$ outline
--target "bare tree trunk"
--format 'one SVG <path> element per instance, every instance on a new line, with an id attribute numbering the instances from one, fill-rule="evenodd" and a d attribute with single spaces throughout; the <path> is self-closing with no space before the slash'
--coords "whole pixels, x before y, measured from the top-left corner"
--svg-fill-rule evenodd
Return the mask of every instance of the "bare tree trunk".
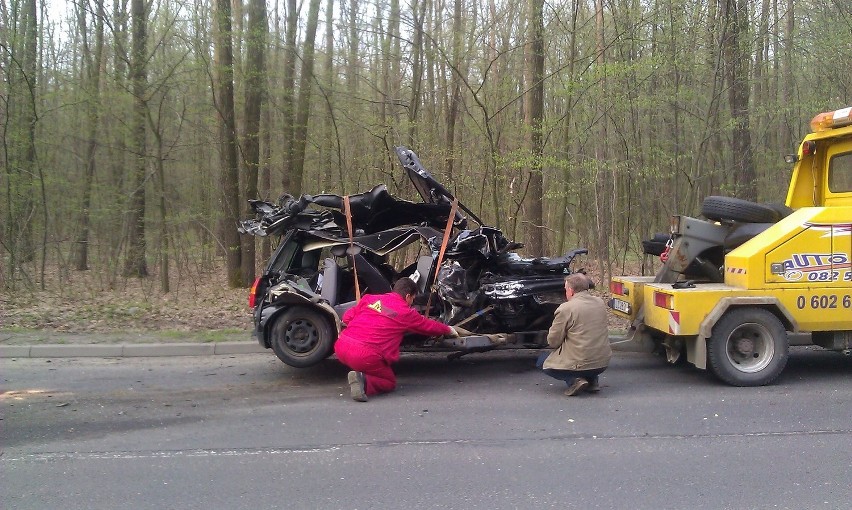
<path id="1" fill-rule="evenodd" d="M 753 158 L 749 120 L 749 103 L 748 64 L 750 57 L 747 50 L 743 48 L 742 39 L 747 36 L 746 32 L 748 23 L 747 8 L 748 4 L 746 0 L 724 0 L 722 4 L 722 17 L 724 24 L 723 50 L 728 84 L 728 96 L 733 122 L 731 137 L 731 147 L 734 170 L 736 195 L 744 199 L 753 201 L 758 199 L 756 176 Z"/>
<path id="2" fill-rule="evenodd" d="M 608 232 L 611 226 L 608 203 L 611 199 L 609 195 L 610 181 L 607 168 L 609 156 L 607 145 L 607 113 L 604 105 L 607 101 L 607 93 L 605 67 L 606 63 L 604 29 L 603 0 L 595 0 L 596 6 L 596 66 L 600 75 L 600 96 L 597 114 L 599 142 L 595 144 L 595 203 L 598 262 L 603 280 L 607 282 L 609 275 L 609 267 L 610 257 Z"/>
<path id="3" fill-rule="evenodd" d="M 708 69 L 712 70 L 708 77 L 712 82 L 712 88 L 710 94 L 710 104 L 708 108 L 708 124 L 707 131 L 709 139 L 708 143 L 709 147 L 706 158 L 700 158 L 699 164 L 710 170 L 696 173 L 701 177 L 706 176 L 705 194 L 709 194 L 711 190 L 717 189 L 720 182 L 723 182 L 723 176 L 718 175 L 717 169 L 722 167 L 724 147 L 721 132 L 722 132 L 720 115 L 722 106 L 722 92 L 724 88 L 724 60 L 722 56 L 722 37 L 719 33 L 721 29 L 721 23 L 718 19 L 718 1 L 713 1 L 708 4 L 708 17 L 710 21 L 706 35 L 706 45 L 710 49 L 706 60 Z"/>
<path id="4" fill-rule="evenodd" d="M 117 118 L 124 117 L 123 112 L 116 114 L 104 115 L 105 131 L 109 133 L 106 151 L 107 155 L 109 175 L 109 188 L 110 198 L 117 201 L 123 200 L 127 167 L 127 131 L 123 122 L 119 122 Z M 128 32 L 127 0 L 113 0 L 112 23 L 111 31 L 113 36 L 112 41 L 113 67 L 111 75 L 112 79 L 106 90 L 116 98 L 125 98 L 127 93 L 127 68 L 126 64 Z M 111 219 L 108 241 L 113 258 L 118 260 L 120 252 L 123 246 L 123 234 L 126 230 L 126 215 L 117 216 Z M 123 101 L 117 101 L 122 109 Z"/>
<path id="5" fill-rule="evenodd" d="M 160 263 L 159 276 L 161 292 L 166 293 L 170 292 L 170 268 L 169 235 L 167 224 L 168 220 L 166 201 L 166 188 L 164 143 L 162 134 L 163 128 L 161 124 L 163 118 L 162 111 L 160 111 L 156 123 L 152 117 L 148 114 L 148 121 L 155 144 L 155 155 L 154 164 L 156 177 L 155 182 L 157 199 L 156 203 L 159 214 L 160 224 L 160 231 L 159 244 L 157 252 Z M 163 104 L 161 100 L 160 104 L 161 108 Z"/>
<path id="6" fill-rule="evenodd" d="M 324 134 L 325 146 L 322 159 L 324 168 L 321 190 L 331 190 L 334 174 L 334 169 L 337 165 L 334 153 L 339 154 L 339 147 L 337 143 L 335 134 L 334 93 L 336 84 L 334 58 L 334 0 L 327 0 L 326 4 L 325 33 L 325 60 L 324 64 L 325 98 L 328 113 L 324 121 Z"/>
<path id="7" fill-rule="evenodd" d="M 347 89 L 350 96 L 350 101 L 354 100 L 357 92 L 359 71 L 358 68 L 358 59 L 359 37 L 358 16 L 359 5 L 358 0 L 349 0 L 349 4 L 347 24 L 349 31 L 348 51 L 346 75 Z"/>
<path id="8" fill-rule="evenodd" d="M 272 197 L 272 150 L 271 146 L 272 140 L 273 121 L 269 100 L 266 107 L 262 108 L 261 134 L 262 142 L 262 154 L 259 180 L 260 196 L 267 201 Z M 275 0 L 273 14 L 274 33 L 271 38 L 276 43 L 272 46 L 269 58 L 265 58 L 267 72 L 266 81 L 268 100 L 273 81 L 269 78 L 277 76 L 277 67 L 280 57 L 278 42 L 280 38 L 279 9 L 279 0 Z M 261 252 L 260 259 L 264 261 L 269 260 L 272 252 L 272 240 L 265 236 L 261 242 Z"/>
<path id="9" fill-rule="evenodd" d="M 785 106 L 785 112 L 780 123 L 780 133 L 779 144 L 785 153 L 792 149 L 793 122 L 796 117 L 790 110 L 790 107 L 793 103 L 793 71 L 794 34 L 795 22 L 794 9 L 795 5 L 794 0 L 787 0 L 787 7 L 785 16 L 786 20 L 784 34 L 783 65 L 782 76 L 783 76 L 781 97 L 779 103 Z"/>
<path id="10" fill-rule="evenodd" d="M 769 74 L 767 70 L 769 63 L 769 48 L 771 33 L 769 26 L 769 19 L 770 9 L 769 0 L 762 0 L 758 28 L 754 38 L 755 42 L 754 55 L 755 59 L 754 70 L 754 89 L 753 96 L 756 104 L 768 104 Z M 758 135 L 757 145 L 767 147 L 772 146 L 770 138 L 773 134 L 768 125 L 763 126 L 763 119 L 769 119 L 770 115 L 763 113 L 757 113 L 755 121 L 755 128 Z"/>
<path id="11" fill-rule="evenodd" d="M 412 7 L 414 37 L 412 45 L 412 74 L 411 97 L 409 102 L 408 115 L 408 143 L 410 147 L 416 147 L 416 143 L 419 108 L 421 101 L 421 91 L 423 71 L 423 27 L 427 4 L 427 0 L 413 0 Z"/>
<path id="12" fill-rule="evenodd" d="M 320 0 L 310 0 L 308 18 L 305 33 L 299 91 L 299 97 L 294 128 L 294 142 L 291 162 L 290 189 L 294 195 L 299 195 L 302 189 L 306 144 L 311 97 L 315 51 L 314 46 L 318 20 Z"/>
<path id="13" fill-rule="evenodd" d="M 432 37 L 428 37 L 425 46 L 426 90 L 426 97 L 424 98 L 425 124 L 428 128 L 429 136 L 430 140 L 437 140 L 436 122 L 438 101 L 436 97 L 436 68 L 435 59 L 436 52 L 434 48 L 434 41 Z M 422 0 L 428 4 L 426 10 L 427 14 L 427 18 L 424 22 L 424 26 L 431 32 L 433 31 L 434 5 L 434 0 Z"/>
<path id="14" fill-rule="evenodd" d="M 384 12 L 379 12 L 374 23 L 379 27 L 376 31 L 381 42 L 380 51 L 376 57 L 376 64 L 373 69 L 381 68 L 381 86 L 376 88 L 376 101 L 379 106 L 379 125 L 386 133 L 389 125 L 387 119 L 388 107 L 392 104 L 390 71 L 391 51 L 391 35 L 382 23 L 384 16 Z M 380 154 L 377 158 L 384 159 Z"/>
<path id="15" fill-rule="evenodd" d="M 294 100 L 297 26 L 298 18 L 296 0 L 287 0 L 284 59 L 283 78 L 281 104 L 282 115 L 283 159 L 284 163 L 282 185 L 284 191 L 294 195 L 299 193 L 293 190 L 292 177 L 292 159 L 294 124 Z"/>
<path id="16" fill-rule="evenodd" d="M 3 151 L 5 158 L 3 165 L 6 175 L 5 217 L 3 223 L 3 231 L 0 235 L 3 249 L 8 253 L 8 279 L 6 285 L 14 290 L 21 263 L 33 260 L 34 249 L 32 220 L 35 213 L 33 197 L 35 190 L 35 176 L 38 170 L 38 162 L 36 158 L 36 125 L 38 121 L 36 106 L 38 102 L 37 75 L 38 67 L 38 30 L 36 0 L 28 0 L 11 5 L 10 21 L 12 34 L 4 38 L 2 45 L 6 64 L 8 95 L 4 95 L 2 103 L 6 110 L 2 116 L 3 128 Z"/>
<path id="17" fill-rule="evenodd" d="M 570 159 L 569 166 L 565 173 L 565 181 L 564 192 L 560 201 L 560 219 L 558 231 L 559 240 L 558 245 L 558 253 L 564 253 L 567 240 L 568 209 L 570 205 L 569 200 L 570 192 L 573 187 L 572 176 L 570 170 Z M 576 44 L 577 46 L 576 35 L 577 23 L 579 12 L 579 0 L 572 0 L 572 7 L 568 56 L 569 60 L 567 74 L 567 79 L 570 84 L 575 80 Z M 570 148 L 574 145 L 572 119 L 574 95 L 570 88 L 565 100 L 565 115 L 563 123 L 563 144 L 566 157 L 572 159 Z"/>
<path id="18" fill-rule="evenodd" d="M 448 181 L 452 183 L 455 161 L 455 130 L 457 122 L 461 91 L 461 63 L 463 23 L 462 18 L 462 0 L 454 0 L 452 47 L 451 82 L 451 95 L 448 106 L 446 140 L 446 172 Z"/>
<path id="19" fill-rule="evenodd" d="M 391 43 L 389 56 L 390 66 L 390 86 L 387 92 L 392 100 L 388 103 L 391 107 L 390 113 L 393 125 L 398 126 L 400 121 L 399 114 L 400 91 L 401 89 L 400 84 L 402 77 L 400 73 L 400 61 L 402 57 L 400 50 L 400 4 L 399 0 L 390 0 L 390 8 L 388 24 L 388 33 Z"/>
<path id="20" fill-rule="evenodd" d="M 243 39 L 246 35 L 243 29 L 243 24 L 244 14 L 243 10 L 245 1 L 251 2 L 253 0 L 232 0 L 231 8 L 232 8 L 231 16 L 232 22 L 232 50 L 235 84 L 243 83 L 245 78 L 242 67 L 243 63 L 243 46 L 242 48 Z M 246 36 L 251 38 L 251 35 Z"/>
<path id="21" fill-rule="evenodd" d="M 76 269 L 81 271 L 89 269 L 88 262 L 90 235 L 90 214 L 92 187 L 96 166 L 97 138 L 100 108 L 100 87 L 102 60 L 104 40 L 104 21 L 105 15 L 103 0 L 96 0 L 95 39 L 94 55 L 85 54 L 86 68 L 86 79 L 90 97 L 87 105 L 88 137 L 85 160 L 86 168 L 84 173 L 83 192 L 78 236 L 75 244 L 74 265 Z M 81 18 L 82 29 L 86 30 L 85 18 Z"/>
<path id="22" fill-rule="evenodd" d="M 259 183 L 259 188 L 260 196 L 267 200 L 270 198 L 271 190 L 271 121 L 270 108 L 266 107 L 262 109 L 261 137 L 263 141 L 262 148 L 263 146 L 260 170 Z M 260 260 L 265 261 L 270 258 L 272 245 L 271 241 L 268 237 L 264 237 L 261 242 L 261 251 Z"/>
<path id="23" fill-rule="evenodd" d="M 267 36 L 266 5 L 264 0 L 250 0 L 247 39 L 246 43 L 245 100 L 245 133 L 243 150 L 245 166 L 245 216 L 249 217 L 254 213 L 246 200 L 256 198 L 258 193 L 258 171 L 260 163 L 260 147 L 259 143 L 261 110 L 265 99 L 266 74 L 265 69 L 265 51 Z M 244 284 L 250 286 L 255 277 L 255 236 L 245 235 L 241 237 L 242 245 L 241 263 Z"/>
<path id="24" fill-rule="evenodd" d="M 525 82 L 529 88 L 525 95 L 525 126 L 528 131 L 528 146 L 531 159 L 528 188 L 523 199 L 527 206 L 526 216 L 527 222 L 527 253 L 533 256 L 543 255 L 543 183 L 542 164 L 543 150 L 542 127 L 544 115 L 544 31 L 543 12 L 544 0 L 528 0 L 529 18 L 527 28 L 526 75 Z"/>
<path id="25" fill-rule="evenodd" d="M 215 60 L 217 75 L 217 102 L 221 149 L 220 155 L 221 171 L 221 196 L 222 214 L 219 230 L 226 253 L 226 265 L 228 285 L 232 287 L 241 287 L 244 283 L 241 273 L 241 255 L 240 238 L 235 226 L 239 220 L 239 192 L 237 146 L 235 122 L 231 30 L 231 8 L 229 0 L 217 0 L 216 21 L 217 25 L 215 49 Z"/>
<path id="26" fill-rule="evenodd" d="M 128 250 L 126 254 L 124 272 L 125 276 L 144 277 L 148 275 L 146 259 L 145 220 L 146 202 L 145 198 L 146 182 L 146 156 L 147 146 L 146 141 L 147 95 L 147 72 L 146 68 L 147 50 L 147 25 L 145 0 L 131 0 L 132 34 L 131 78 L 134 98 L 134 112 L 132 124 L 135 159 L 130 182 L 132 189 L 129 208 L 128 235 Z"/>

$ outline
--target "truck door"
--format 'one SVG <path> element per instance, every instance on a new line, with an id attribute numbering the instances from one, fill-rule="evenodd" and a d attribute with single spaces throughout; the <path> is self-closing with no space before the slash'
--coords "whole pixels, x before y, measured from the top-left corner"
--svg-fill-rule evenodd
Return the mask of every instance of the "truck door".
<path id="1" fill-rule="evenodd" d="M 838 275 L 838 280 L 852 286 L 852 238 L 852 139 L 830 144 L 827 152 L 828 168 L 825 187 L 826 191 L 825 205 L 838 212 L 833 223 L 831 231 L 833 253 L 845 256 L 845 261 L 837 259 L 837 264 L 832 268 L 834 273 Z"/>

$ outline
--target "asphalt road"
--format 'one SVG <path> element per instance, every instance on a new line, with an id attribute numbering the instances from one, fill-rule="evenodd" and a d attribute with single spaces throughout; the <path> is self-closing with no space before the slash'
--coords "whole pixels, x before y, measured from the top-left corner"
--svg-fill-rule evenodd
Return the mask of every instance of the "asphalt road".
<path id="1" fill-rule="evenodd" d="M 1 359 L 0 504 L 3 508 L 117 509 L 320 508 L 364 509 L 455 508 L 628 508 L 632 509 L 731 508 L 847 509 L 852 501 L 852 359 L 832 352 L 796 350 L 777 385 L 759 388 L 734 388 L 717 383 L 705 373 L 686 367 L 669 367 L 653 355 L 618 353 L 602 379 L 602 393 L 563 398 L 563 386 L 533 369 L 534 352 L 477 354 L 449 364 L 443 355 L 406 355 L 397 367 L 400 390 L 364 404 L 349 400 L 344 368 L 333 359 L 314 369 L 298 370 L 284 366 L 271 354 L 165 358 Z"/>

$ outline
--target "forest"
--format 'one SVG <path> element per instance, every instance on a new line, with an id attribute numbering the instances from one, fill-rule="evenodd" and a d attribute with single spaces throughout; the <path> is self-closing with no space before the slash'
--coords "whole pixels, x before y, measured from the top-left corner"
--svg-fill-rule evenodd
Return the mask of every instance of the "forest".
<path id="1" fill-rule="evenodd" d="M 785 163 L 817 113 L 852 105 L 852 3 L 843 0 L 367 0 L 2 0 L 0 7 L 0 127 L 4 139 L 0 151 L 0 285 L 5 291 L 56 288 L 83 270 L 103 289 L 130 278 L 152 281 L 166 294 L 177 279 L 190 279 L 218 268 L 230 287 L 248 287 L 275 242 L 237 234 L 236 221 L 252 216 L 247 199 L 275 200 L 283 193 L 359 193 L 383 182 L 397 196 L 415 199 L 392 149 L 402 144 L 416 151 L 428 170 L 484 220 L 525 245 L 526 256 L 558 255 L 578 246 L 587 247 L 602 279 L 642 259 L 640 240 L 667 228 L 671 214 L 697 214 L 705 195 L 724 195 L 762 202 L 784 202 L 791 166 Z"/>

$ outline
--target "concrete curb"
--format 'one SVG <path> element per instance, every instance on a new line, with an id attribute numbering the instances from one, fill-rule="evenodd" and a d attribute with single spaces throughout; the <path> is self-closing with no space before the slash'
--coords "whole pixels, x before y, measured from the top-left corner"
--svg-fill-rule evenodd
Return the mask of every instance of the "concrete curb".
<path id="1" fill-rule="evenodd" d="M 255 342 L 222 342 L 218 343 L 179 343 L 157 344 L 91 344 L 75 345 L 53 344 L 25 346 L 11 345 L 0 345 L 0 358 L 58 358 L 81 357 L 144 357 L 229 355 L 263 353 L 269 351 Z"/>

